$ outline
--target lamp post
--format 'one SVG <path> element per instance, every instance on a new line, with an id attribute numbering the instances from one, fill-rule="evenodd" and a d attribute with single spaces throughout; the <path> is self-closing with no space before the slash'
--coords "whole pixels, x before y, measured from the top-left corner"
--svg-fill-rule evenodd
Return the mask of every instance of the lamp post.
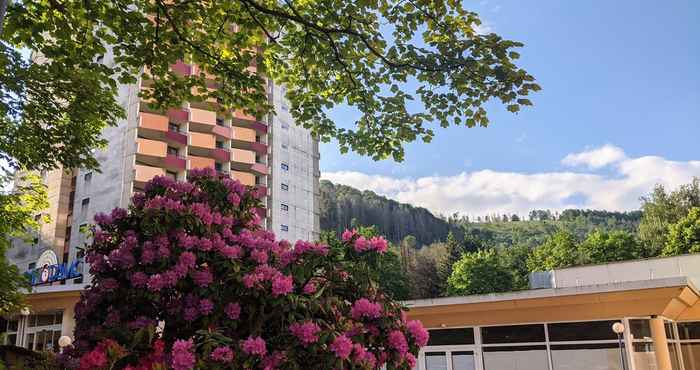
<path id="1" fill-rule="evenodd" d="M 61 352 L 63 352 L 64 351 L 66 347 L 68 347 L 72 345 L 72 341 L 71 337 L 67 336 L 61 336 L 58 341 L 58 344 L 60 348 Z"/>
<path id="2" fill-rule="evenodd" d="M 619 347 L 620 358 L 623 370 L 627 370 L 623 347 L 622 338 L 625 328 L 624 324 L 621 322 L 615 322 L 612 326 L 612 328 L 613 332 L 617 334 Z"/>

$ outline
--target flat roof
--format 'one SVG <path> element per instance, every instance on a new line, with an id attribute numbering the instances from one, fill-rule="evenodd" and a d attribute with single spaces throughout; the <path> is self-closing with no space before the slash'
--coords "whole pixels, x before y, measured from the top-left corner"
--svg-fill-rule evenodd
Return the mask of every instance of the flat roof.
<path id="1" fill-rule="evenodd" d="M 573 287 L 568 287 L 544 289 L 536 289 L 512 292 L 496 293 L 480 295 L 460 296 L 402 301 L 408 308 L 431 307 L 441 306 L 486 303 L 527 299 L 548 298 L 588 294 L 618 292 L 636 290 L 677 287 L 686 286 L 692 289 L 696 294 L 700 295 L 700 292 L 687 277 L 673 277 L 666 278 L 636 281 L 621 282 Z"/>

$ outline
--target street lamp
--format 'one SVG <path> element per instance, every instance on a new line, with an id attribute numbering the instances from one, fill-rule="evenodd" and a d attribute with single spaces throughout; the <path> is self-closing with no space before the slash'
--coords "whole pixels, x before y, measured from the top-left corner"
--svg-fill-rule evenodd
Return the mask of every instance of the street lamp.
<path id="1" fill-rule="evenodd" d="M 625 330 L 625 325 L 621 322 L 615 322 L 612 326 L 612 328 L 613 332 L 617 334 L 618 338 L 619 350 L 621 363 L 623 368 L 623 370 L 627 370 L 622 341 L 622 337 Z"/>

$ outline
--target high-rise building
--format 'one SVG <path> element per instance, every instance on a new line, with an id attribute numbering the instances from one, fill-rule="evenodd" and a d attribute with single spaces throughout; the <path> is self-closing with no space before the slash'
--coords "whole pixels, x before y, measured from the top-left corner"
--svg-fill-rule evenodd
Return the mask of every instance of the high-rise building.
<path id="1" fill-rule="evenodd" d="M 32 311 L 27 315 L 18 315 L 8 320 L 6 342 L 34 349 L 56 349 L 59 335 L 72 335 L 74 324 L 73 307 L 89 278 L 86 267 L 82 265 L 82 248 L 87 236 L 82 232 L 98 212 L 108 212 L 117 207 L 127 208 L 133 193 L 139 190 L 153 177 L 162 175 L 185 181 L 189 169 L 210 167 L 249 186 L 265 189 L 264 207 L 257 210 L 266 228 L 276 233 L 278 238 L 292 241 L 317 239 L 319 231 L 319 163 L 318 142 L 311 137 L 309 130 L 295 124 L 284 98 L 284 87 L 268 82 L 267 89 L 269 98 L 278 114 L 257 118 L 239 111 L 220 113 L 215 100 L 185 103 L 181 107 L 165 111 L 154 111 L 139 96 L 140 89 L 149 89 L 150 80 L 141 79 L 135 84 L 120 86 L 118 100 L 128 116 L 116 126 L 106 128 L 102 134 L 108 143 L 107 147 L 94 153 L 100 165 L 100 172 L 82 169 L 56 170 L 42 174 L 48 188 L 50 205 L 46 211 L 51 218 L 51 222 L 43 226 L 31 246 L 19 241 L 8 252 L 8 258 L 23 271 L 34 271 L 33 290 L 27 297 Z M 180 62 L 170 67 L 180 75 L 198 74 L 197 66 Z M 103 63 L 112 63 L 108 54 Z"/>

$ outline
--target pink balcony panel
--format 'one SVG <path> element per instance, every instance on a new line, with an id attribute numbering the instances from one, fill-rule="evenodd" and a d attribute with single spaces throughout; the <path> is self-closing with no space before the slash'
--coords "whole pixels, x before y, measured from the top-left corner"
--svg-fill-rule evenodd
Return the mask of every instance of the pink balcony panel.
<path id="1" fill-rule="evenodd" d="M 213 168 L 215 167 L 215 163 L 214 159 L 202 157 L 194 156 L 188 156 L 188 157 L 190 164 L 190 169 L 201 168 L 206 168 L 208 167 Z"/>
<path id="2" fill-rule="evenodd" d="M 223 162 L 227 162 L 230 161 L 230 153 L 228 150 L 220 148 L 215 148 L 217 149 L 213 149 L 211 153 L 212 157 L 213 157 L 219 161 Z"/>
<path id="3" fill-rule="evenodd" d="M 216 112 L 208 110 L 201 109 L 195 108 L 191 108 L 189 112 L 189 121 L 202 124 L 211 125 L 213 126 L 216 125 L 216 119 L 217 117 Z"/>
<path id="4" fill-rule="evenodd" d="M 192 66 L 181 61 L 179 61 L 174 64 L 171 65 L 171 69 L 176 73 L 182 76 L 188 76 L 192 74 Z"/>
<path id="5" fill-rule="evenodd" d="M 183 123 L 188 121 L 189 117 L 189 113 L 185 110 L 181 109 L 171 109 L 169 110 L 168 111 L 168 117 L 171 121 L 179 123 Z"/>
<path id="6" fill-rule="evenodd" d="M 266 154 L 267 152 L 267 148 L 268 148 L 266 144 L 258 142 L 255 142 L 250 144 L 251 149 L 259 154 Z"/>
<path id="7" fill-rule="evenodd" d="M 225 127 L 217 125 L 212 128 L 212 132 L 217 135 L 230 139 L 233 137 L 232 133 L 232 129 L 229 127 Z"/>
<path id="8" fill-rule="evenodd" d="M 185 134 L 175 131 L 167 131 L 165 135 L 167 139 L 179 143 L 183 145 L 187 145 L 187 137 Z"/>
<path id="9" fill-rule="evenodd" d="M 164 166 L 170 168 L 185 169 L 186 167 L 186 161 L 185 159 L 175 155 L 169 154 L 165 157 L 164 162 Z"/>
<path id="10" fill-rule="evenodd" d="M 256 121 L 252 123 L 251 123 L 250 127 L 260 132 L 267 133 L 268 131 L 268 126 L 262 122 Z"/>
<path id="11" fill-rule="evenodd" d="M 251 170 L 252 170 L 260 174 L 267 175 L 268 171 L 267 170 L 267 165 L 259 163 L 256 163 L 252 165 Z"/>

